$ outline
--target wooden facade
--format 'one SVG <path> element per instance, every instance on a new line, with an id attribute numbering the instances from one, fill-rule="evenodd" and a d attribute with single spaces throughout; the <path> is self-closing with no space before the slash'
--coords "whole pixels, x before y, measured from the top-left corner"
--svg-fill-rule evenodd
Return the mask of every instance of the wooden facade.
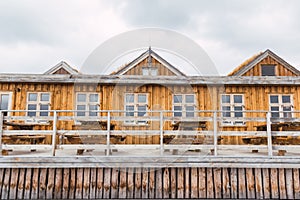
<path id="1" fill-rule="evenodd" d="M 300 153 L 300 72 L 274 53 L 268 50 L 253 57 L 234 70 L 227 76 L 187 76 L 153 51 L 149 49 L 130 63 L 109 75 L 90 75 L 80 73 L 63 61 L 43 74 L 0 74 L 0 151 L 0 195 L 1 199 L 84 199 L 107 198 L 128 198 L 132 199 L 151 198 L 163 199 L 188 198 L 268 199 L 273 198 L 300 199 L 300 178 L 299 173 Z"/>
<path id="2" fill-rule="evenodd" d="M 270 95 L 289 95 L 291 112 L 300 110 L 300 93 L 298 81 L 299 71 L 269 50 L 259 54 L 240 66 L 226 77 L 216 77 L 186 76 L 181 72 L 157 54 L 151 48 L 129 64 L 110 75 L 84 75 L 73 69 L 63 61 L 42 75 L 0 75 L 0 93 L 10 93 L 9 110 L 28 110 L 28 93 L 50 93 L 49 105 L 48 110 L 76 110 L 76 94 L 81 93 L 92 93 L 98 95 L 97 110 L 113 110 L 126 111 L 126 94 L 145 94 L 147 99 L 145 105 L 147 107 L 145 111 L 169 111 L 168 116 L 174 116 L 174 95 L 194 95 L 193 110 L 207 111 L 212 110 L 222 111 L 222 95 L 239 95 L 243 98 L 241 103 L 242 111 L 270 111 Z M 152 130 L 158 128 L 159 123 L 129 124 L 120 121 L 115 124 L 115 130 Z M 240 124 L 219 124 L 219 130 L 246 131 L 253 131 L 260 122 L 245 122 Z M 126 143 L 137 143 L 155 144 L 159 143 L 159 137 L 151 137 L 147 139 L 133 139 L 129 135 Z M 275 76 L 262 76 L 261 65 L 274 65 Z M 66 121 L 58 123 L 58 129 L 71 130 L 75 127 L 75 121 Z M 231 138 L 222 141 L 234 144 L 242 144 L 242 139 Z M 244 113 L 242 117 L 266 117 L 258 113 Z M 52 129 L 52 126 L 47 126 L 36 124 L 34 130 Z M 111 114 L 117 116 L 125 116 L 125 111 Z M 13 114 L 27 116 L 27 111 Z M 207 123 L 207 130 L 212 130 L 212 123 Z M 231 101 L 228 107 L 234 112 Z M 169 125 L 164 129 L 171 130 L 173 126 Z M 292 117 L 299 117 L 299 113 L 294 113 Z M 64 113 L 64 115 L 72 116 L 72 113 Z M 206 116 L 203 112 L 200 116 Z M 230 118 L 234 118 L 231 113 Z"/>

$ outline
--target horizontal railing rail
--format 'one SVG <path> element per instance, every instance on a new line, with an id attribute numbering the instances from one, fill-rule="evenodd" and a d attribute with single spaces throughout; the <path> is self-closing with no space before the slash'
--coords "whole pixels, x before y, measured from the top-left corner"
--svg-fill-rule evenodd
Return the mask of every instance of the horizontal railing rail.
<path id="1" fill-rule="evenodd" d="M 113 150 L 157 150 L 160 156 L 172 156 L 168 150 L 178 151 L 201 150 L 205 150 L 211 153 L 211 156 L 217 156 L 227 150 L 235 154 L 242 150 L 246 150 L 250 151 L 254 150 L 263 152 L 269 157 L 273 157 L 273 151 L 295 151 L 299 150 L 300 146 L 294 138 L 300 137 L 300 111 L 276 112 L 279 113 L 290 113 L 289 117 L 274 118 L 270 111 L 242 111 L 244 117 L 223 117 L 225 111 L 215 110 L 197 110 L 192 112 L 192 116 L 173 116 L 177 111 L 166 110 L 148 111 L 130 111 L 130 115 L 128 116 L 129 111 L 119 110 L 102 110 L 98 111 L 76 110 L 0 110 L 0 150 L 4 151 L 45 150 L 52 156 L 56 156 L 58 151 L 63 150 L 93 149 L 100 150 L 105 150 L 106 156 L 110 156 Z M 160 139 L 155 142 L 139 142 L 131 143 L 121 142 L 115 143 L 111 141 L 117 138 L 121 141 L 129 136 L 134 137 L 151 137 L 155 136 Z M 246 141 L 256 140 L 255 142 L 246 144 L 233 144 L 229 142 L 218 142 L 226 137 L 240 137 Z M 223 124 L 225 120 L 230 122 L 230 120 L 242 122 L 242 124 Z M 97 113 L 96 116 L 77 116 L 78 113 L 92 114 Z M 71 122 L 73 128 L 66 129 L 64 125 Z M 38 116 L 39 111 L 47 114 L 49 116 Z M 75 142 L 66 142 L 66 138 L 74 139 Z M 28 112 L 36 113 L 36 116 L 28 116 Z M 47 138 L 51 138 L 46 142 L 38 142 Z M 240 111 L 226 111 L 226 113 L 231 112 L 242 112 Z M 97 136 L 103 136 L 100 140 Z M 288 138 L 292 138 L 290 144 Z M 85 140 L 93 141 L 85 143 Z M 112 127 L 117 125 L 118 129 Z"/>

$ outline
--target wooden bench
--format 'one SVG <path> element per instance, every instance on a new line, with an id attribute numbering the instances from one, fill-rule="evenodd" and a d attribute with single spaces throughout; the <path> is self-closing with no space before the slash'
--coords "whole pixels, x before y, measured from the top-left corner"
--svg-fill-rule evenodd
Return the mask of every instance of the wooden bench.
<path id="1" fill-rule="evenodd" d="M 107 136 L 105 135 L 86 135 L 82 136 L 74 135 L 66 135 L 67 141 L 72 144 L 106 144 L 107 142 Z M 84 121 L 80 122 L 80 125 L 73 125 L 72 129 L 75 130 L 107 130 L 107 121 Z M 126 138 L 125 136 L 115 135 L 111 135 L 110 138 L 110 144 L 119 144 L 124 143 Z M 86 149 L 77 149 L 77 155 L 82 155 L 85 150 Z M 111 123 L 110 126 L 110 130 L 114 130 L 115 126 L 115 125 Z M 86 151 L 88 152 L 94 150 L 92 149 L 87 149 Z M 113 150 L 111 151 L 116 151 L 117 150 Z"/>

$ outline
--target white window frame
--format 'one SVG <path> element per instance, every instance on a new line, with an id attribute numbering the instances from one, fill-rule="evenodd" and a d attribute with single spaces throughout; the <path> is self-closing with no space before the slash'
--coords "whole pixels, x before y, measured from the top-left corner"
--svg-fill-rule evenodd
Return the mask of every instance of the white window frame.
<path id="1" fill-rule="evenodd" d="M 0 91 L 0 95 L 2 96 L 3 95 L 8 95 L 8 110 L 11 110 L 12 108 L 12 92 L 10 92 Z M 8 111 L 7 116 L 10 116 L 11 114 L 11 112 L 9 112 Z M 0 100 L 0 107 L 1 105 L 2 101 L 1 103 L 1 97 Z M 0 108 L 1 110 L 1 106 Z"/>
<path id="2" fill-rule="evenodd" d="M 244 94 L 240 94 L 236 93 L 232 94 L 233 93 L 229 94 L 221 94 L 220 98 L 221 108 L 221 114 L 222 118 L 221 125 L 224 126 L 245 126 L 245 122 L 244 119 L 245 115 L 244 110 L 245 110 L 244 101 Z M 234 102 L 234 97 L 237 96 L 242 96 L 242 101 L 241 103 L 237 102 Z M 223 96 L 229 96 L 229 102 L 223 102 Z M 236 113 L 240 113 L 241 111 L 242 115 L 241 117 L 236 117 Z M 223 108 L 225 107 L 229 107 L 229 110 L 224 110 Z M 241 110 L 236 110 L 237 106 L 241 108 Z M 229 116 L 224 116 L 225 113 L 225 115 L 229 114 Z"/>
<path id="3" fill-rule="evenodd" d="M 148 110 L 148 103 L 149 93 L 125 93 L 124 98 L 124 108 L 125 112 L 124 115 L 127 116 L 134 117 L 139 117 L 139 106 L 144 106 L 146 107 L 145 114 L 142 116 L 147 116 Z M 126 120 L 125 122 L 124 120 L 124 124 L 129 125 L 147 125 L 148 123 L 148 121 L 142 120 L 129 120 L 131 121 Z M 139 102 L 138 99 L 139 95 L 146 95 L 146 101 L 144 102 Z M 133 95 L 133 102 L 127 102 L 127 95 Z M 127 106 L 129 106 L 133 107 L 133 110 L 127 110 Z M 131 114 L 133 111 L 133 116 Z M 131 113 L 129 112 L 132 111 Z"/>
<path id="4" fill-rule="evenodd" d="M 90 106 L 95 106 L 97 107 L 96 111 L 99 111 L 100 109 L 100 94 L 95 92 L 76 92 L 75 95 L 75 110 L 77 111 L 77 107 L 80 106 L 85 106 L 85 111 L 79 112 L 76 112 L 75 115 L 77 117 L 90 117 L 95 116 L 93 117 L 99 116 L 99 112 L 96 113 L 96 115 L 91 115 L 91 111 L 95 111 L 90 109 Z M 83 102 L 78 101 L 78 95 L 86 95 L 86 100 Z M 97 101 L 90 101 L 90 95 L 98 95 L 98 97 Z M 84 115 L 79 115 L 80 113 L 84 113 Z"/>
<path id="5" fill-rule="evenodd" d="M 51 93 L 49 92 L 27 92 L 27 116 L 33 117 L 46 117 L 50 116 L 51 104 Z M 41 95 L 43 94 L 48 94 L 49 96 L 49 100 L 47 101 L 42 101 L 41 99 Z M 30 94 L 36 94 L 37 96 L 37 100 L 35 101 L 30 101 L 29 98 Z M 36 105 L 36 111 L 29 111 L 29 105 Z M 40 109 L 41 105 L 48 105 L 48 110 L 42 110 Z M 34 120 L 34 122 L 43 123 L 48 123 L 48 121 L 42 120 Z M 35 113 L 35 116 L 30 116 L 29 112 L 30 113 Z M 27 123 L 33 122 L 33 120 L 26 120 Z M 47 113 L 47 115 L 43 116 L 41 116 L 41 113 Z"/>
<path id="6" fill-rule="evenodd" d="M 172 104 L 173 117 L 176 117 L 191 118 L 196 116 L 195 110 L 196 112 L 196 95 L 191 93 L 189 94 L 173 94 L 173 106 Z M 186 97 L 188 96 L 193 96 L 193 101 L 192 103 L 186 102 Z M 175 96 L 180 96 L 182 97 L 182 101 L 180 102 L 175 102 Z M 176 105 L 177 107 L 181 107 L 181 112 L 176 110 L 175 109 Z M 187 108 L 189 107 L 193 107 L 193 111 L 188 111 Z M 193 116 L 187 116 L 187 113 L 193 113 Z M 176 116 L 175 112 L 176 113 L 181 113 L 181 116 Z"/>
<path id="7" fill-rule="evenodd" d="M 142 75 L 145 76 L 157 76 L 158 74 L 158 68 L 156 67 L 142 67 Z"/>
<path id="8" fill-rule="evenodd" d="M 293 118 L 293 113 L 292 113 L 294 105 L 293 102 L 293 95 L 291 94 L 269 94 L 269 111 L 271 111 L 271 118 L 279 118 L 273 115 L 277 112 L 273 112 L 272 114 L 272 107 L 278 107 L 279 117 L 280 118 Z M 277 96 L 278 98 L 278 103 L 271 103 L 271 96 Z M 289 96 L 290 98 L 290 102 L 288 103 L 283 103 L 283 96 Z M 290 113 L 284 112 L 284 108 L 286 108 L 289 107 L 291 112 Z"/>

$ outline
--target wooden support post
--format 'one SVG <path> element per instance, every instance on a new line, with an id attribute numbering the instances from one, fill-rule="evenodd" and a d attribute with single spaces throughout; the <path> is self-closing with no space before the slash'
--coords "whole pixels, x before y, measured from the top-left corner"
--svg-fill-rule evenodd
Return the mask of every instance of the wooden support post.
<path id="1" fill-rule="evenodd" d="M 213 115 L 213 124 L 214 140 L 214 156 L 217 156 L 217 145 L 218 141 L 217 132 L 217 112 L 214 112 Z"/>
<path id="2" fill-rule="evenodd" d="M 110 113 L 108 110 L 107 117 L 107 145 L 106 156 L 109 156 L 110 154 L 110 124 L 111 116 L 110 118 Z"/>
<path id="3" fill-rule="evenodd" d="M 272 157 L 273 154 L 272 149 L 272 143 L 271 128 L 271 113 L 269 112 L 268 111 L 266 116 L 267 124 L 267 139 L 268 155 L 270 157 Z"/>
<path id="4" fill-rule="evenodd" d="M 54 111 L 53 116 L 53 126 L 52 141 L 52 156 L 55 156 L 56 142 L 57 125 L 57 111 Z"/>
<path id="5" fill-rule="evenodd" d="M 160 111 L 160 155 L 163 156 L 164 151 L 163 136 L 163 124 L 164 126 L 163 121 L 163 113 L 164 112 Z"/>

